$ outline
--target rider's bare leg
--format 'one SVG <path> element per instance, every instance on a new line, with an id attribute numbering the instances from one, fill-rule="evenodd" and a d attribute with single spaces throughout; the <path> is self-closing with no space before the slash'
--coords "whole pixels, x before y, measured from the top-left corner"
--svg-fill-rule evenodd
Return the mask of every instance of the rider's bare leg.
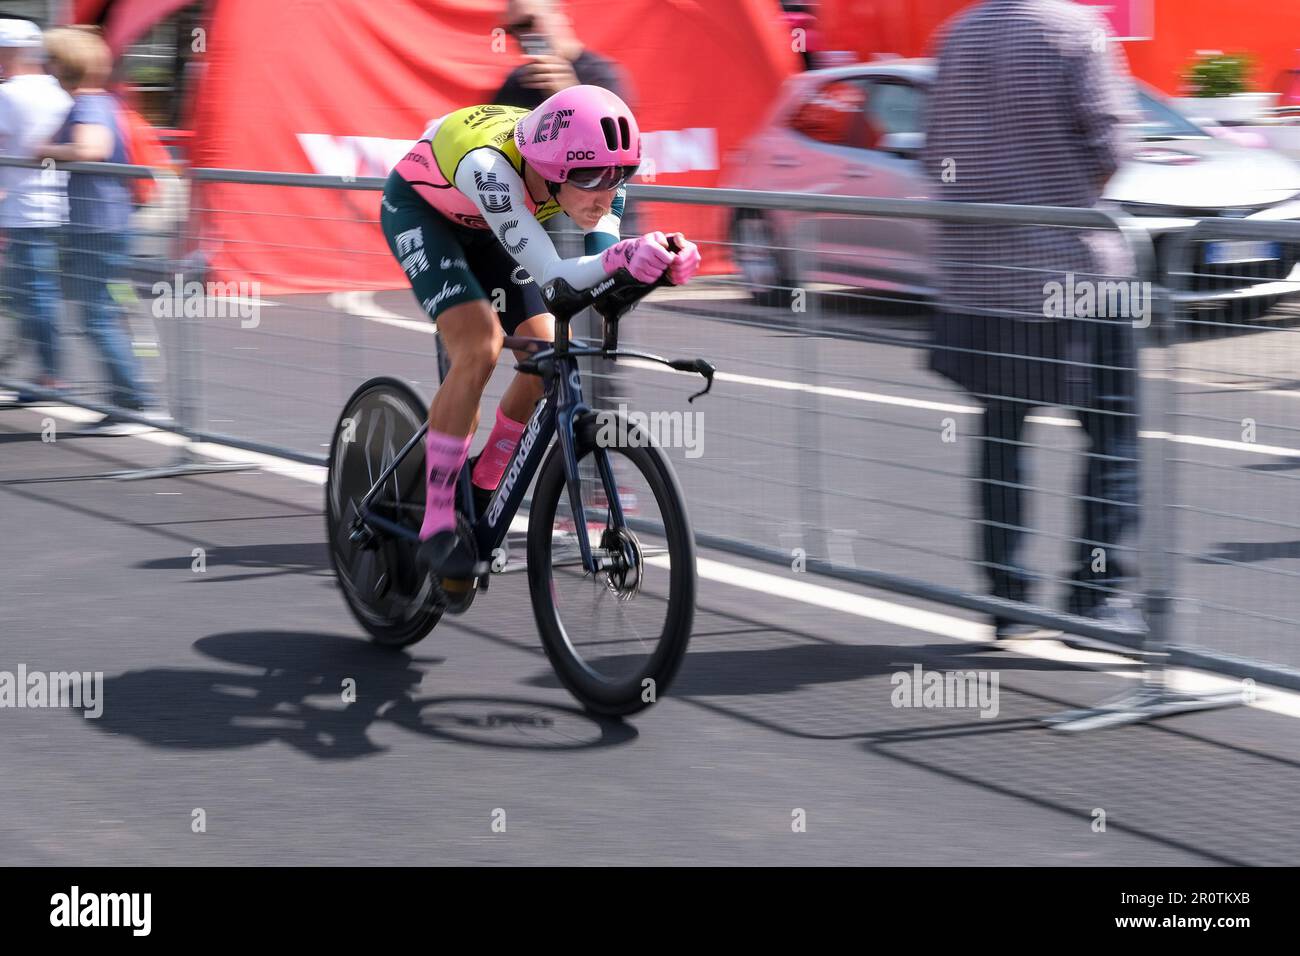
<path id="1" fill-rule="evenodd" d="M 540 376 L 521 373 L 516 373 L 501 400 L 499 407 L 511 420 L 524 423 L 531 414 L 534 407 L 543 395 L 544 384 Z M 549 313 L 542 313 L 525 320 L 515 330 L 514 335 L 552 340 L 554 335 L 554 317 Z M 515 355 L 521 361 L 528 357 L 528 353 L 516 350 Z"/>
<path id="2" fill-rule="evenodd" d="M 454 499 L 456 479 L 467 456 L 471 439 L 477 422 L 479 402 L 494 369 L 503 343 L 503 334 L 496 314 L 485 300 L 472 300 L 452 307 L 440 314 L 437 321 L 449 359 L 449 370 L 429 408 L 429 428 L 426 438 L 426 508 L 419 539 L 427 540 L 440 532 L 455 529 Z"/>
<path id="3" fill-rule="evenodd" d="M 493 429 L 474 469 L 473 482 L 476 487 L 490 491 L 496 488 L 521 436 L 528 418 L 544 390 L 544 383 L 539 376 L 517 372 L 500 401 Z M 554 319 L 549 313 L 542 313 L 525 320 L 514 330 L 517 336 L 553 339 Z M 528 353 L 516 350 L 515 355 L 521 361 L 528 357 Z"/>
<path id="4" fill-rule="evenodd" d="M 450 362 L 450 368 L 430 405 L 429 414 L 429 428 L 448 434 L 469 436 L 473 434 L 477 423 L 481 396 L 494 369 L 503 344 L 504 336 L 497 315 L 486 300 L 474 300 L 451 307 L 439 315 L 437 322 Z"/>

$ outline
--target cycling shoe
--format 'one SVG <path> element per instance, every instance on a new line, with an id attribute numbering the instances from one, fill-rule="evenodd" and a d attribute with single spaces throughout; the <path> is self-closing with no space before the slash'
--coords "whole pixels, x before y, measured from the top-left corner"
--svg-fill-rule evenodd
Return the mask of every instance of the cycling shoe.
<path id="1" fill-rule="evenodd" d="M 429 574 L 442 578 L 469 578 L 481 573 L 473 548 L 454 531 L 446 530 L 435 534 L 420 544 L 417 553 L 418 559 Z"/>

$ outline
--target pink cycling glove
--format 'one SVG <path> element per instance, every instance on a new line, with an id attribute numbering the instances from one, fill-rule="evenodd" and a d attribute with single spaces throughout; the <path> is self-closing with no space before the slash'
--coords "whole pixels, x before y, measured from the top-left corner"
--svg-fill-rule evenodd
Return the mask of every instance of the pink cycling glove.
<path id="1" fill-rule="evenodd" d="M 673 260 L 668 269 L 670 282 L 675 285 L 681 285 L 687 282 L 697 273 L 701 263 L 701 256 L 696 245 L 685 238 L 682 233 L 676 233 L 669 236 L 676 248 Z"/>
<path id="2" fill-rule="evenodd" d="M 604 251 L 601 262 L 607 274 L 611 274 L 621 267 L 627 267 L 632 276 L 639 281 L 647 283 L 657 281 L 674 258 L 674 254 L 667 250 L 667 239 L 663 232 L 652 232 L 638 238 L 622 240 Z"/>

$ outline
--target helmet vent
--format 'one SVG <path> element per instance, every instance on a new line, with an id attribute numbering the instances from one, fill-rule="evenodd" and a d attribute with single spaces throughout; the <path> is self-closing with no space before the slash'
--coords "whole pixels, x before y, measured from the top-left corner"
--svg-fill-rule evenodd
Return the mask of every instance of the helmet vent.
<path id="1" fill-rule="evenodd" d="M 624 151 L 629 150 L 631 141 L 629 124 L 626 117 L 620 116 L 618 120 L 619 129 L 621 134 L 621 146 Z"/>
<path id="2" fill-rule="evenodd" d="M 601 126 L 605 139 L 607 148 L 611 151 L 618 150 L 617 134 L 613 117 L 603 117 L 601 120 Z"/>

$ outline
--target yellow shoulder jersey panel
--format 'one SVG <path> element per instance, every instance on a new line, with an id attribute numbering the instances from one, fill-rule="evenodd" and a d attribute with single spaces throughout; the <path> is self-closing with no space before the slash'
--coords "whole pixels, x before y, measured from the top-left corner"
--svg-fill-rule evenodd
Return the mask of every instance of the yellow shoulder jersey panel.
<path id="1" fill-rule="evenodd" d="M 519 120 L 531 111 L 522 108 L 493 105 L 481 105 L 461 109 L 448 114 L 442 119 L 430 143 L 433 156 L 443 176 L 448 183 L 453 183 L 458 165 L 467 153 L 477 148 L 488 147 L 503 155 L 522 178 L 523 160 L 514 141 L 514 129 Z M 544 222 L 562 211 L 553 197 L 533 211 L 538 222 Z"/>

